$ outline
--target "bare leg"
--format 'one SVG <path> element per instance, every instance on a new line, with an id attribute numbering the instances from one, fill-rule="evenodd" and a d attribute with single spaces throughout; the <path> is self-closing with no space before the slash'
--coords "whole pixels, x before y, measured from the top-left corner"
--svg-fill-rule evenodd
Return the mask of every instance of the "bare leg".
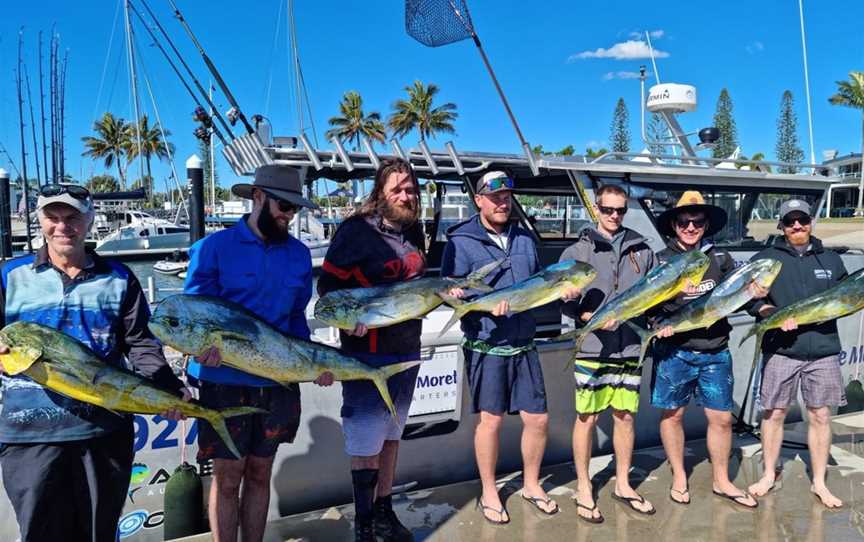
<path id="1" fill-rule="evenodd" d="M 577 476 L 577 499 L 578 503 L 589 508 L 577 507 L 577 513 L 585 517 L 600 518 L 599 510 L 589 511 L 595 504 L 593 497 L 593 487 L 589 472 L 589 465 L 591 457 L 593 433 L 599 414 L 578 414 L 574 424 L 573 437 L 574 462 Z"/>
<path id="2" fill-rule="evenodd" d="M 763 412 L 763 418 L 761 426 L 762 435 L 761 436 L 764 471 L 760 480 L 749 486 L 748 491 L 753 495 L 758 497 L 767 494 L 775 484 L 776 470 L 783 438 L 786 409 L 768 409 Z"/>
<path id="3" fill-rule="evenodd" d="M 264 535 L 270 496 L 270 480 L 274 457 L 258 457 L 249 455 L 246 459 L 246 466 L 242 486 L 241 515 L 240 527 L 243 542 L 260 542 Z"/>
<path id="4" fill-rule="evenodd" d="M 638 493 L 631 487 L 629 479 L 629 473 L 632 463 L 632 455 L 635 441 L 634 418 L 632 412 L 613 410 L 614 429 L 613 434 L 613 445 L 615 454 L 616 470 L 616 484 L 615 491 L 618 496 L 630 498 L 639 498 Z M 643 502 L 633 502 L 633 506 L 642 511 L 647 512 L 654 508 L 648 500 Z"/>
<path id="5" fill-rule="evenodd" d="M 240 489 L 241 482 L 245 468 L 246 458 L 238 460 L 213 459 L 213 476 L 208 499 L 208 510 L 210 525 L 214 542 L 235 542 L 237 538 L 239 517 Z"/>
<path id="6" fill-rule="evenodd" d="M 548 413 L 537 414 L 521 411 L 520 416 L 523 422 L 523 429 L 521 441 L 521 449 L 523 460 L 523 495 L 530 497 L 536 497 L 549 498 L 539 483 L 539 473 L 546 445 L 548 426 Z M 558 505 L 553 502 L 537 503 L 542 509 L 548 512 L 554 511 Z"/>
<path id="7" fill-rule="evenodd" d="M 482 486 L 481 500 L 483 505 L 499 510 L 504 510 L 500 499 L 495 482 L 495 475 L 499 446 L 499 440 L 500 428 L 503 421 L 502 415 L 481 411 L 475 431 L 475 454 Z M 509 518 L 506 512 L 498 514 L 489 510 L 484 510 L 484 515 L 490 515 L 490 519 L 497 521 L 505 521 Z"/>
<path id="8" fill-rule="evenodd" d="M 808 407 L 809 426 L 808 433 L 808 445 L 810 452 L 813 481 L 811 489 L 820 499 L 827 508 L 837 508 L 843 505 L 842 501 L 832 494 L 826 486 L 826 473 L 832 437 L 830 423 L 830 412 L 828 407 L 818 407 L 814 408 Z"/>
<path id="9" fill-rule="evenodd" d="M 728 467 L 731 449 L 732 433 L 731 429 L 732 423 L 732 417 L 730 412 L 705 408 L 705 414 L 708 421 L 707 438 L 707 446 L 712 465 L 713 477 L 713 489 L 724 494 L 735 496 L 740 495 L 744 498 L 738 499 L 743 505 L 752 506 L 756 504 L 756 500 L 743 490 L 736 487 L 729 479 Z"/>
<path id="10" fill-rule="evenodd" d="M 687 478 L 684 463 L 684 445 L 685 439 L 683 427 L 684 406 L 674 409 L 664 409 L 661 417 L 660 428 L 661 440 L 671 468 L 673 477 L 672 486 L 672 498 L 679 502 L 690 503 Z"/>
<path id="11" fill-rule="evenodd" d="M 399 440 L 389 440 L 384 442 L 382 449 L 378 456 L 379 474 L 377 488 L 377 497 L 386 497 L 392 493 L 392 488 L 395 477 L 395 473 L 398 456 Z"/>

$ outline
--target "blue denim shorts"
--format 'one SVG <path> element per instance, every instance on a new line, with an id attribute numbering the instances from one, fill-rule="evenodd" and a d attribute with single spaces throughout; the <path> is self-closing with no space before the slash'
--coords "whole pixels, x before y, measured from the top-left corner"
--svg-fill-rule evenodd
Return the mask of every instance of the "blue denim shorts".
<path id="1" fill-rule="evenodd" d="M 659 345 L 655 349 L 655 359 L 652 383 L 651 402 L 653 406 L 664 409 L 673 409 L 686 406 L 690 401 L 691 397 L 695 397 L 696 404 L 714 410 L 730 412 L 733 408 L 733 389 L 734 381 L 732 369 L 732 359 L 730 351 L 726 349 L 715 353 L 706 353 Z"/>

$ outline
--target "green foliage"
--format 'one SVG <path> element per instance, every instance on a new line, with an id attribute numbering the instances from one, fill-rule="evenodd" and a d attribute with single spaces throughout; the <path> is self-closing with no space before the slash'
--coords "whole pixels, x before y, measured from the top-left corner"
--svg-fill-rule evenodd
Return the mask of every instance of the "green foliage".
<path id="1" fill-rule="evenodd" d="M 782 96 L 780 110 L 777 122 L 777 141 L 775 149 L 777 161 L 793 163 L 801 163 L 804 158 L 804 151 L 800 148 L 797 130 L 798 121 L 794 108 L 793 94 L 787 89 Z M 778 172 L 793 174 L 798 172 L 798 168 L 793 166 L 779 166 Z"/>
<path id="2" fill-rule="evenodd" d="M 862 159 L 864 159 L 864 72 L 853 71 L 849 73 L 849 81 L 837 81 L 837 93 L 829 98 L 829 102 L 833 105 L 837 105 L 857 109 L 862 112 Z M 856 216 L 864 216 L 864 164 L 862 164 L 859 186 L 858 202 L 855 213 Z"/>
<path id="3" fill-rule="evenodd" d="M 339 107 L 341 115 L 332 117 L 327 121 L 332 128 L 325 133 L 328 138 L 335 136 L 341 141 L 347 140 L 353 143 L 353 148 L 359 151 L 361 134 L 373 141 L 384 142 L 386 138 L 386 131 L 379 112 L 373 112 L 367 115 L 363 112 L 363 103 L 361 95 L 353 90 L 345 93 Z"/>
<path id="4" fill-rule="evenodd" d="M 629 114 L 623 98 L 619 98 L 616 104 L 611 125 L 610 144 L 613 152 L 619 152 L 626 153 L 630 151 Z"/>
<path id="5" fill-rule="evenodd" d="M 440 90 L 438 86 L 431 82 L 428 86 L 417 80 L 410 86 L 404 87 L 408 95 L 408 100 L 402 99 L 395 101 L 392 106 L 393 110 L 387 123 L 397 137 L 403 137 L 414 129 L 418 131 L 421 141 L 429 137 L 435 138 L 436 133 L 456 133 L 453 123 L 458 116 L 456 105 L 449 102 L 434 108 L 433 103 L 435 96 Z"/>
<path id="6" fill-rule="evenodd" d="M 91 177 L 86 183 L 85 186 L 91 193 L 102 192 L 114 192 L 119 190 L 119 184 L 116 178 L 110 175 L 99 175 Z"/>
<path id="7" fill-rule="evenodd" d="M 671 132 L 665 120 L 658 113 L 652 113 L 646 129 L 647 135 L 649 141 L 671 141 Z M 648 144 L 648 151 L 653 154 L 671 154 L 666 146 L 659 144 Z"/>
<path id="8" fill-rule="evenodd" d="M 595 150 L 590 147 L 587 147 L 585 152 L 585 156 L 590 159 L 597 158 L 609 152 L 607 148 L 600 148 Z"/>
<path id="9" fill-rule="evenodd" d="M 720 132 L 720 136 L 713 150 L 712 155 L 715 158 L 727 158 L 732 155 L 738 146 L 737 128 L 733 116 L 733 104 L 730 96 L 726 88 L 723 88 L 718 99 L 713 120 L 714 125 Z"/>
<path id="10" fill-rule="evenodd" d="M 203 176 L 205 184 L 209 185 L 211 177 L 211 167 L 210 144 L 207 142 L 199 140 L 198 144 L 198 148 L 203 164 Z M 215 169 L 215 184 L 219 189 L 219 176 L 218 169 Z"/>
<path id="11" fill-rule="evenodd" d="M 542 145 L 537 145 L 532 148 L 532 152 L 536 155 L 541 156 L 548 156 L 552 155 L 565 156 L 573 156 L 575 153 L 575 149 L 573 145 L 569 145 L 565 147 L 558 151 L 545 151 Z"/>
<path id="12" fill-rule="evenodd" d="M 94 122 L 93 129 L 96 135 L 81 137 L 86 150 L 81 154 L 97 160 L 103 160 L 105 167 L 109 168 L 116 164 L 123 188 L 126 184 L 125 172 L 122 162 L 127 150 L 127 137 L 128 133 L 127 126 L 124 120 L 113 116 L 110 112 L 106 112 L 100 120 Z"/>

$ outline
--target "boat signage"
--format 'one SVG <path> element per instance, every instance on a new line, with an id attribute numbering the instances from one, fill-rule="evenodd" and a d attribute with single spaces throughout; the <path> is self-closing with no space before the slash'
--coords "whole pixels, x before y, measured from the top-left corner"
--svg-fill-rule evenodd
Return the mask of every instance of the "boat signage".
<path id="1" fill-rule="evenodd" d="M 454 345 L 433 347 L 422 356 L 423 362 L 420 367 L 409 415 L 414 416 L 454 411 L 457 407 L 459 385 L 458 362 L 458 346 Z"/>

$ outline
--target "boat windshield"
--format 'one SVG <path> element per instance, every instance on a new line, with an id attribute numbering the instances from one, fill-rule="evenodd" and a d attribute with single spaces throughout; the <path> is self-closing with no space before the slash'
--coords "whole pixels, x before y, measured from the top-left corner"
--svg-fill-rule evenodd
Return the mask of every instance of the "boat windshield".
<path id="1" fill-rule="evenodd" d="M 521 192 L 514 195 L 519 204 L 524 210 L 529 220 L 540 237 L 548 239 L 571 239 L 577 237 L 580 230 L 590 223 L 590 218 L 577 195 L 553 194 L 533 194 Z"/>
<path id="2" fill-rule="evenodd" d="M 813 190 L 785 191 L 781 189 L 757 190 L 741 187 L 703 187 L 700 190 L 707 203 L 719 206 L 727 212 L 729 218 L 725 227 L 713 237 L 713 241 L 719 246 L 730 248 L 746 248 L 762 246 L 769 237 L 778 233 L 779 209 L 782 202 L 794 198 L 805 200 L 812 206 L 814 212 L 823 193 L 821 190 Z M 662 212 L 674 206 L 685 190 L 679 184 L 656 188 L 651 195 L 640 200 L 655 221 Z"/>

